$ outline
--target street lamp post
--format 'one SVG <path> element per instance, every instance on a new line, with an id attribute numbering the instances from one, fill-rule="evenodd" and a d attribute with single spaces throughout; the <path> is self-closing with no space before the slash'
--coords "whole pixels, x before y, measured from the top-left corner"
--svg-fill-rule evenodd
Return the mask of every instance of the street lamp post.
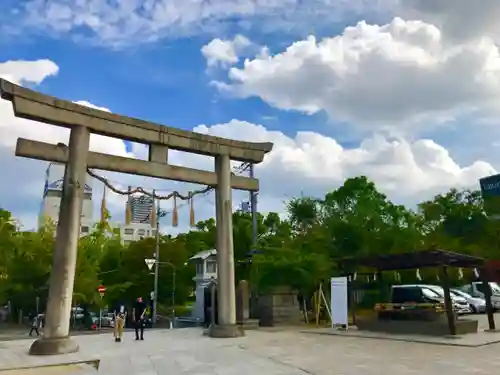
<path id="1" fill-rule="evenodd" d="M 176 266 L 169 262 L 157 262 L 161 265 L 166 265 L 172 268 L 172 318 L 170 322 L 170 328 L 174 328 L 175 312 L 175 299 L 176 279 Z M 155 296 L 156 298 L 156 293 Z M 156 316 L 156 311 L 155 314 Z"/>
<path id="2" fill-rule="evenodd" d="M 250 194 L 251 213 L 252 217 L 252 250 L 253 252 L 257 251 L 258 232 L 257 223 L 257 192 L 251 191 Z M 254 172 L 254 164 L 252 163 L 250 164 L 250 168 L 249 175 L 250 173 L 250 178 L 254 178 L 255 177 Z"/>
<path id="3" fill-rule="evenodd" d="M 159 262 L 154 259 L 145 259 L 145 263 L 150 267 L 150 270 L 154 264 L 156 271 L 160 265 L 166 265 L 172 268 L 172 318 L 170 326 L 173 328 L 173 322 L 175 318 L 175 301 L 176 273 L 176 269 L 175 265 L 169 262 Z M 157 307 L 158 289 L 158 285 L 159 284 L 155 283 L 155 289 L 153 293 L 153 311 L 154 309 L 153 318 L 153 323 L 156 323 L 157 319 L 157 313 L 156 309 Z"/>
<path id="4" fill-rule="evenodd" d="M 164 264 L 170 266 L 173 270 L 172 283 L 172 322 L 175 316 L 175 294 L 176 272 L 176 268 L 172 263 L 168 262 L 161 262 L 160 259 L 159 249 L 160 241 L 160 218 L 167 216 L 169 212 L 167 211 L 161 211 L 159 201 L 158 202 L 156 216 L 156 220 L 155 247 L 154 264 L 155 268 L 154 273 L 153 312 L 154 311 L 152 318 L 153 324 L 156 324 L 157 320 L 158 289 L 159 275 L 159 265 Z M 173 323 L 171 322 L 171 327 L 173 327 Z M 149 260 L 146 260 L 147 265 Z"/>
<path id="5" fill-rule="evenodd" d="M 154 287 L 153 306 L 153 310 L 152 323 L 156 325 L 157 317 L 157 311 L 158 291 L 159 269 L 159 243 L 160 239 L 159 232 L 159 226 L 160 212 L 159 201 L 158 204 L 156 219 L 155 248 L 155 254 L 154 258 L 155 262 L 154 279 Z"/>

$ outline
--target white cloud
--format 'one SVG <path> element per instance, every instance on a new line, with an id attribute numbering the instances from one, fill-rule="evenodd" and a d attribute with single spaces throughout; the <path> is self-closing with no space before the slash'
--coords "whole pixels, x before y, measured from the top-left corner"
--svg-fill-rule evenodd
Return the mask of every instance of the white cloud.
<path id="1" fill-rule="evenodd" d="M 15 149 L 16 141 L 19 137 L 38 140 L 44 142 L 55 143 L 62 142 L 67 144 L 69 140 L 69 130 L 63 128 L 21 119 L 14 116 L 11 102 L 0 100 L 0 165 L 2 172 L 2 180 L 10 183 L 0 185 L 0 203 L 4 208 L 16 207 L 20 216 L 31 219 L 24 224 L 28 227 L 33 227 L 38 213 L 33 211 L 38 209 L 38 204 L 40 204 L 44 181 L 44 173 L 47 163 L 38 161 L 15 157 Z M 0 78 L 9 79 L 19 83 L 40 83 L 46 78 L 57 74 L 58 68 L 54 62 L 47 60 L 38 60 L 36 61 L 11 61 L 4 63 L 0 63 Z M 122 156 L 134 156 L 126 152 L 124 143 L 118 139 L 92 134 L 90 142 L 90 150 Z M 104 110 L 108 109 L 93 105 L 85 101 L 79 101 L 78 104 Z"/>
<path id="2" fill-rule="evenodd" d="M 231 40 L 223 40 L 218 38 L 214 39 L 202 47 L 201 51 L 206 60 L 209 67 L 221 66 L 222 67 L 228 67 L 238 62 L 240 57 L 240 54 L 252 44 L 248 38 L 238 34 Z"/>
<path id="3" fill-rule="evenodd" d="M 0 184 L 0 206 L 13 212 L 27 229 L 35 228 L 41 202 L 47 162 L 15 157 L 15 147 L 17 138 L 26 138 L 54 144 L 60 142 L 68 144 L 70 130 L 63 128 L 14 117 L 11 101 L 0 100 L 0 169 L 2 173 L 2 184 Z M 6 63 L 0 63 L 0 78 L 9 79 L 19 83 L 39 83 L 57 73 L 58 67 L 54 62 L 46 60 L 37 61 L 10 61 Z M 149 191 L 157 188 L 159 195 L 166 195 L 174 190 L 184 193 L 202 188 L 199 186 L 111 172 L 96 171 L 98 175 L 106 177 L 119 190 L 126 191 L 128 185 L 135 187 L 140 186 Z M 118 139 L 97 135 L 91 135 L 90 150 L 119 156 L 147 159 L 147 146 L 132 143 L 131 152 L 127 152 L 124 142 Z M 170 163 L 208 169 L 213 168 L 210 162 L 210 158 L 178 152 L 171 152 L 169 156 Z M 108 208 L 111 212 L 112 222 L 123 222 L 126 197 L 108 191 L 107 198 Z M 213 196 L 209 196 L 195 199 L 197 219 L 202 220 L 214 215 Z M 93 190 L 94 214 L 98 218 L 103 188 L 100 182 L 92 181 Z M 188 207 L 184 207 L 179 213 L 181 225 L 179 229 L 168 228 L 169 233 L 186 230 L 189 219 Z M 101 110 L 110 111 L 104 107 L 95 105 L 87 101 L 75 101 L 79 104 Z M 162 209 L 172 210 L 172 202 L 162 202 Z M 172 220 L 168 218 L 161 224 L 168 227 Z M 53 178 L 63 177 L 60 175 Z"/>
<path id="4" fill-rule="evenodd" d="M 448 39 L 452 42 L 474 39 L 483 36 L 491 37 L 498 40 L 500 33 L 500 24 L 497 22 L 500 17 L 500 3 L 496 0 L 483 0 L 479 2 L 475 2 L 467 0 L 400 0 L 400 7 L 395 7 L 400 14 L 411 19 L 421 19 L 427 22 L 434 24 L 440 28 Z"/>
<path id="5" fill-rule="evenodd" d="M 234 67 L 230 69 L 228 83 L 215 82 L 220 89 L 242 97 L 257 96 L 278 109 L 296 110 L 311 114 L 325 109 L 333 120 L 345 121 L 375 129 L 397 126 L 399 130 L 414 131 L 417 122 L 435 123 L 442 119 L 472 111 L 500 110 L 500 54 L 497 46 L 492 38 L 484 37 L 456 44 L 444 43 L 441 31 L 436 27 L 421 21 L 406 21 L 396 17 L 391 23 L 381 26 L 360 22 L 354 27 L 347 27 L 341 35 L 317 41 L 315 37 L 293 43 L 284 52 L 268 57 L 257 57 L 252 60 L 246 60 L 241 68 Z"/>
<path id="6" fill-rule="evenodd" d="M 58 75 L 59 68 L 55 63 L 47 59 L 41 59 L 43 60 L 25 61 L 21 64 L 17 61 L 7 61 L 0 64 L 0 77 L 18 84 L 25 82 L 39 84 L 47 77 Z"/>
<path id="7" fill-rule="evenodd" d="M 423 139 L 412 142 L 402 139 L 387 139 L 381 136 L 369 137 L 353 148 L 344 148 L 335 139 L 313 132 L 298 132 L 293 139 L 278 131 L 269 131 L 265 127 L 233 119 L 230 123 L 208 127 L 204 125 L 198 126 L 195 131 L 231 138 L 260 142 L 267 141 L 274 142 L 274 149 L 256 169 L 261 182 L 262 195 L 282 201 L 288 196 L 298 195 L 302 191 L 306 194 L 320 195 L 341 185 L 345 179 L 361 175 L 365 175 L 374 180 L 379 188 L 397 201 L 412 204 L 423 198 L 428 198 L 434 193 L 454 187 L 477 187 L 479 178 L 496 172 L 490 164 L 480 160 L 466 166 L 461 166 L 456 163 L 446 149 L 431 140 Z"/>
<path id="8" fill-rule="evenodd" d="M 311 27 L 330 26 L 334 23 L 354 14 L 364 14 L 386 9 L 386 3 L 393 5 L 394 0 L 219 0 L 134 0 L 122 1 L 100 0 L 29 0 L 15 8 L 17 17 L 13 17 L 10 11 L 2 19 L 6 30 L 11 33 L 23 27 L 23 31 L 36 32 L 40 30 L 58 35 L 73 35 L 75 38 L 94 41 L 115 46 L 133 45 L 137 42 L 145 43 L 163 38 L 176 38 L 180 36 L 199 34 L 220 34 L 232 29 L 235 25 L 253 29 L 259 32 L 272 32 L 300 34 L 311 31 Z"/>
<path id="9" fill-rule="evenodd" d="M 261 180 L 260 209 L 263 213 L 270 210 L 283 210 L 283 201 L 302 192 L 318 196 L 341 185 L 346 178 L 365 174 L 377 183 L 378 187 L 396 201 L 412 204 L 437 192 L 453 187 L 477 187 L 478 178 L 496 172 L 491 165 L 481 160 L 460 166 L 443 147 L 430 140 L 423 139 L 411 142 L 401 138 L 388 139 L 381 136 L 368 137 L 355 147 L 345 148 L 334 139 L 312 131 L 300 132 L 291 137 L 279 131 L 271 131 L 262 126 L 236 120 L 223 124 L 197 126 L 194 131 L 230 138 L 259 142 L 268 141 L 275 143 L 273 150 L 257 168 L 257 177 Z M 14 157 L 15 141 L 19 136 L 54 143 L 68 141 L 69 132 L 65 129 L 20 119 L 14 117 L 10 102 L 0 100 L 0 164 L 3 180 L 10 184 L 0 184 L 0 205 L 14 212 L 28 228 L 34 227 L 43 187 L 46 163 Z M 125 190 L 127 185 L 141 186 L 149 190 L 160 189 L 159 194 L 165 194 L 175 189 L 182 192 L 197 189 L 191 185 L 115 173 L 98 172 L 110 179 L 115 186 Z M 143 158 L 148 150 L 143 146 L 132 144 L 132 153 L 128 153 L 123 142 L 117 139 L 93 135 L 91 139 L 91 150 L 118 155 Z M 214 168 L 209 158 L 173 151 L 168 157 L 172 164 L 208 169 Z M 197 220 L 214 216 L 213 195 L 195 199 Z M 2 63 L 0 69 L 5 75 L 18 77 L 19 81 L 30 81 L 28 74 L 23 75 L 25 64 L 30 62 L 19 61 L 9 63 L 9 72 Z M 108 204 L 114 219 L 119 222 L 123 218 L 125 197 L 108 194 Z M 102 190 L 101 183 L 94 182 L 95 210 L 97 216 Z M 174 231 L 167 229 L 170 233 L 187 229 L 188 211 L 185 207 L 180 213 L 182 227 Z M 234 208 L 248 196 L 246 192 L 233 192 Z M 162 202 L 162 208 L 170 210 L 172 202 Z M 46 76 L 50 75 L 53 69 L 46 69 Z M 83 105 L 95 106 L 87 102 L 79 101 Z M 34 69 L 44 69 L 36 65 L 30 65 Z M 165 225 L 169 225 L 170 219 L 166 219 Z"/>

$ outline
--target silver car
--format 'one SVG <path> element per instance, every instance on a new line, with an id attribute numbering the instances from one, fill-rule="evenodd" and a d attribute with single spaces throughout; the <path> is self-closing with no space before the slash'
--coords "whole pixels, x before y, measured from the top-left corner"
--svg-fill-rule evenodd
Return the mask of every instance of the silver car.
<path id="1" fill-rule="evenodd" d="M 450 295 L 452 302 L 454 311 L 458 314 L 467 314 L 471 312 L 471 308 L 466 299 L 460 296 L 450 293 Z M 436 293 L 442 298 L 444 298 L 444 290 L 441 286 L 435 285 L 425 285 L 430 289 L 432 290 Z"/>
<path id="2" fill-rule="evenodd" d="M 485 293 L 484 287 L 482 282 L 474 282 L 470 283 L 457 288 L 458 289 L 474 297 L 479 298 L 484 298 L 485 296 L 484 291 Z M 491 302 L 494 309 L 496 310 L 500 309 L 500 286 L 495 282 L 488 282 L 492 293 L 491 298 Z"/>
<path id="3" fill-rule="evenodd" d="M 454 289 L 450 289 L 450 293 L 456 296 L 457 296 L 461 297 L 465 299 L 469 305 L 472 313 L 484 313 L 486 310 L 486 302 L 484 298 L 473 297 L 470 295 L 460 290 Z"/>

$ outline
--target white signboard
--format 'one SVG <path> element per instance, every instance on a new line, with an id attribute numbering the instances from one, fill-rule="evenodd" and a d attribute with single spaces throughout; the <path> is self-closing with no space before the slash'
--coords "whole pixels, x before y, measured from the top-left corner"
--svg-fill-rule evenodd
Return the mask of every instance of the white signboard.
<path id="1" fill-rule="evenodd" d="M 151 271 L 153 267 L 155 264 L 156 260 L 154 259 L 145 259 L 145 262 L 149 269 Z"/>
<path id="2" fill-rule="evenodd" d="M 347 277 L 336 277 L 331 279 L 331 314 L 332 326 L 344 325 L 347 329 L 348 321 L 348 282 Z"/>

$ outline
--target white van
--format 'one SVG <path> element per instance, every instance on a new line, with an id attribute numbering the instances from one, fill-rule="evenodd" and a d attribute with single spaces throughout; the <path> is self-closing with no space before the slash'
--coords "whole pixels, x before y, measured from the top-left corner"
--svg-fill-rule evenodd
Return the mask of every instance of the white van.
<path id="1" fill-rule="evenodd" d="M 479 281 L 475 281 L 457 288 L 458 289 L 474 297 L 481 298 L 485 298 L 483 282 Z M 500 309 L 500 286 L 495 282 L 488 282 L 492 293 L 491 298 L 491 302 L 494 309 Z"/>

